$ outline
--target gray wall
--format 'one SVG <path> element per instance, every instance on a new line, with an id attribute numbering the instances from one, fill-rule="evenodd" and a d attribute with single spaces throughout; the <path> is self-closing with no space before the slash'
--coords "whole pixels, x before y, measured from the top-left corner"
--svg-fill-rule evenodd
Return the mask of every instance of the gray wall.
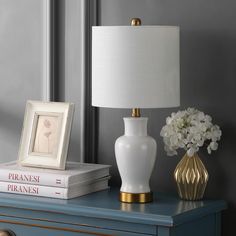
<path id="1" fill-rule="evenodd" d="M 59 50 L 61 54 L 59 55 L 60 63 L 58 68 L 59 70 L 58 78 L 60 78 L 59 85 L 58 101 L 69 101 L 75 103 L 75 110 L 72 128 L 71 135 L 68 158 L 70 160 L 78 161 L 83 160 L 82 154 L 83 150 L 83 144 L 82 140 L 84 131 L 82 127 L 83 123 L 83 96 L 82 92 L 83 86 L 83 75 L 84 66 L 81 62 L 83 61 L 83 55 L 82 50 L 83 40 L 82 36 L 83 28 L 82 26 L 84 14 L 83 13 L 83 0 L 59 0 L 59 9 L 60 11 L 58 16 L 60 36 L 59 41 L 61 42 Z"/>
<path id="2" fill-rule="evenodd" d="M 56 101 L 69 101 L 75 103 L 75 110 L 70 142 L 68 160 L 83 161 L 85 160 L 90 162 L 94 161 L 95 151 L 94 147 L 96 142 L 95 131 L 96 116 L 95 109 L 90 106 L 90 56 L 91 52 L 90 49 L 91 35 L 89 30 L 91 25 L 96 25 L 96 11 L 97 9 L 96 0 L 57 0 L 55 3 L 56 20 L 55 18 L 56 32 L 56 54 L 55 58 L 56 78 Z"/>
<path id="3" fill-rule="evenodd" d="M 223 215 L 223 236 L 236 235 L 235 221 L 236 215 L 236 160 L 235 156 L 236 150 L 236 120 L 235 116 L 236 96 L 236 2 L 232 0 L 211 0 L 207 1 L 203 0 L 192 1 L 186 0 L 173 1 L 169 0 L 128 0 L 100 0 L 99 13 L 100 25 L 128 25 L 131 17 L 140 17 L 144 25 L 152 24 L 179 25 L 181 29 L 181 107 L 177 109 L 163 109 L 143 110 L 143 116 L 149 117 L 149 134 L 157 140 L 158 145 L 157 160 L 151 181 L 152 189 L 156 191 L 176 192 L 173 176 L 174 169 L 184 152 L 176 157 L 167 157 L 163 149 L 163 143 L 159 135 L 161 128 L 165 124 L 165 119 L 171 112 L 191 106 L 198 108 L 213 117 L 213 122 L 217 124 L 222 128 L 223 134 L 218 151 L 209 156 L 204 149 L 200 151 L 200 155 L 210 174 L 210 178 L 206 193 L 206 198 L 222 198 L 228 201 L 229 208 Z M 113 150 L 115 139 L 123 134 L 123 122 L 122 117 L 131 115 L 129 110 L 99 109 L 99 134 L 98 159 L 99 163 L 107 163 L 112 164 L 113 184 L 120 184 L 120 179 L 118 173 Z"/>
<path id="4" fill-rule="evenodd" d="M 43 13 L 42 15 L 43 6 L 42 1 L 34 0 L 0 0 L 0 149 L 1 151 L 0 162 L 17 159 L 21 131 L 24 113 L 25 105 L 27 99 L 42 99 L 43 95 L 43 54 Z"/>
<path id="5" fill-rule="evenodd" d="M 0 149 L 1 151 L 0 162 L 16 160 L 18 156 L 19 143 L 23 121 L 25 105 L 28 99 L 35 100 L 44 100 L 45 88 L 44 84 L 45 78 L 44 70 L 45 58 L 45 9 L 43 0 L 0 0 Z M 56 54 L 54 59 L 56 68 L 55 72 L 55 96 L 56 100 L 74 102 L 75 108 L 74 120 L 71 135 L 68 159 L 70 160 L 79 161 L 83 159 L 84 131 L 83 125 L 84 113 L 82 105 L 84 104 L 82 78 L 85 77 L 83 61 L 82 47 L 84 42 L 82 37 L 84 29 L 82 26 L 85 17 L 84 4 L 85 0 L 57 0 L 55 6 L 55 28 L 55 36 L 56 40 L 55 50 Z"/>

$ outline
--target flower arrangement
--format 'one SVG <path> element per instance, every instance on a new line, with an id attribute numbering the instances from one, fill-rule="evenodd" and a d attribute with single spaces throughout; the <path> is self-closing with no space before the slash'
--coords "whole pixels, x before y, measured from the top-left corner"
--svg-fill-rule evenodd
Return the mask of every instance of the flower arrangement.
<path id="1" fill-rule="evenodd" d="M 194 108 L 188 108 L 187 110 L 179 111 L 176 113 L 172 113 L 170 117 L 167 117 L 166 121 L 166 125 L 161 130 L 160 134 L 163 138 L 165 146 L 165 150 L 169 156 L 177 155 L 177 149 L 182 148 L 186 150 L 189 157 L 193 156 L 199 149 L 201 147 L 205 144 L 207 145 L 207 150 L 210 155 L 212 151 L 217 150 L 218 146 L 217 140 L 218 142 L 221 137 L 222 133 L 219 126 L 212 124 L 212 118 L 208 115 L 206 115 L 202 112 Z"/>

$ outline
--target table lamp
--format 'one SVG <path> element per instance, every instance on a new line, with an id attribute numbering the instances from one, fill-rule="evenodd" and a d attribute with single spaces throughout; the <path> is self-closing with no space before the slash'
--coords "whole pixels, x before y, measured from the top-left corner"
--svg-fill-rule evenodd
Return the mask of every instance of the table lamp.
<path id="1" fill-rule="evenodd" d="M 147 117 L 141 117 L 140 108 L 163 108 L 179 106 L 180 102 L 179 63 L 179 27 L 173 26 L 141 26 L 141 20 L 137 18 L 133 18 L 130 26 L 96 26 L 92 27 L 92 105 L 99 107 L 122 108 L 132 108 L 132 113 L 131 117 L 124 118 L 125 131 L 123 136 L 119 137 L 115 143 L 115 150 L 116 160 L 122 183 L 119 197 L 120 201 L 131 203 L 144 203 L 152 201 L 152 193 L 150 189 L 149 182 L 156 158 L 156 141 L 151 137 L 147 135 Z"/>

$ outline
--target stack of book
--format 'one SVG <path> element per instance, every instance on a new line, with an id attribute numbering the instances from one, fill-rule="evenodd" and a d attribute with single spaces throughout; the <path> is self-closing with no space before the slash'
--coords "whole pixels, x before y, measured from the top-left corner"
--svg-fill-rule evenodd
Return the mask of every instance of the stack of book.
<path id="1" fill-rule="evenodd" d="M 80 196 L 94 192 L 106 189 L 108 188 L 109 172 L 110 165 L 91 164 L 85 163 L 71 162 L 67 162 L 66 170 L 54 170 L 35 168 L 30 168 L 21 166 L 16 161 L 12 162 L 4 163 L 0 165 L 0 192 L 14 193 L 55 198 L 68 199 Z"/>

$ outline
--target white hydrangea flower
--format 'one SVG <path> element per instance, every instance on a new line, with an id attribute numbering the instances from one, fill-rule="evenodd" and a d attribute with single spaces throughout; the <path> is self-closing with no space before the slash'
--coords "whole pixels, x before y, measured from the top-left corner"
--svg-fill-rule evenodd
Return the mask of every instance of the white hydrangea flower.
<path id="1" fill-rule="evenodd" d="M 212 118 L 208 115 L 206 115 L 202 112 L 194 108 L 189 108 L 186 110 L 177 112 L 166 118 L 166 125 L 162 129 L 160 133 L 163 139 L 165 146 L 165 150 L 169 156 L 177 155 L 177 149 L 182 148 L 186 150 L 189 156 L 193 156 L 199 149 L 201 147 L 207 142 L 208 142 L 207 150 L 210 155 L 212 151 L 217 150 L 218 146 L 217 140 L 218 142 L 221 137 L 222 133 L 219 126 L 212 124 Z"/>

